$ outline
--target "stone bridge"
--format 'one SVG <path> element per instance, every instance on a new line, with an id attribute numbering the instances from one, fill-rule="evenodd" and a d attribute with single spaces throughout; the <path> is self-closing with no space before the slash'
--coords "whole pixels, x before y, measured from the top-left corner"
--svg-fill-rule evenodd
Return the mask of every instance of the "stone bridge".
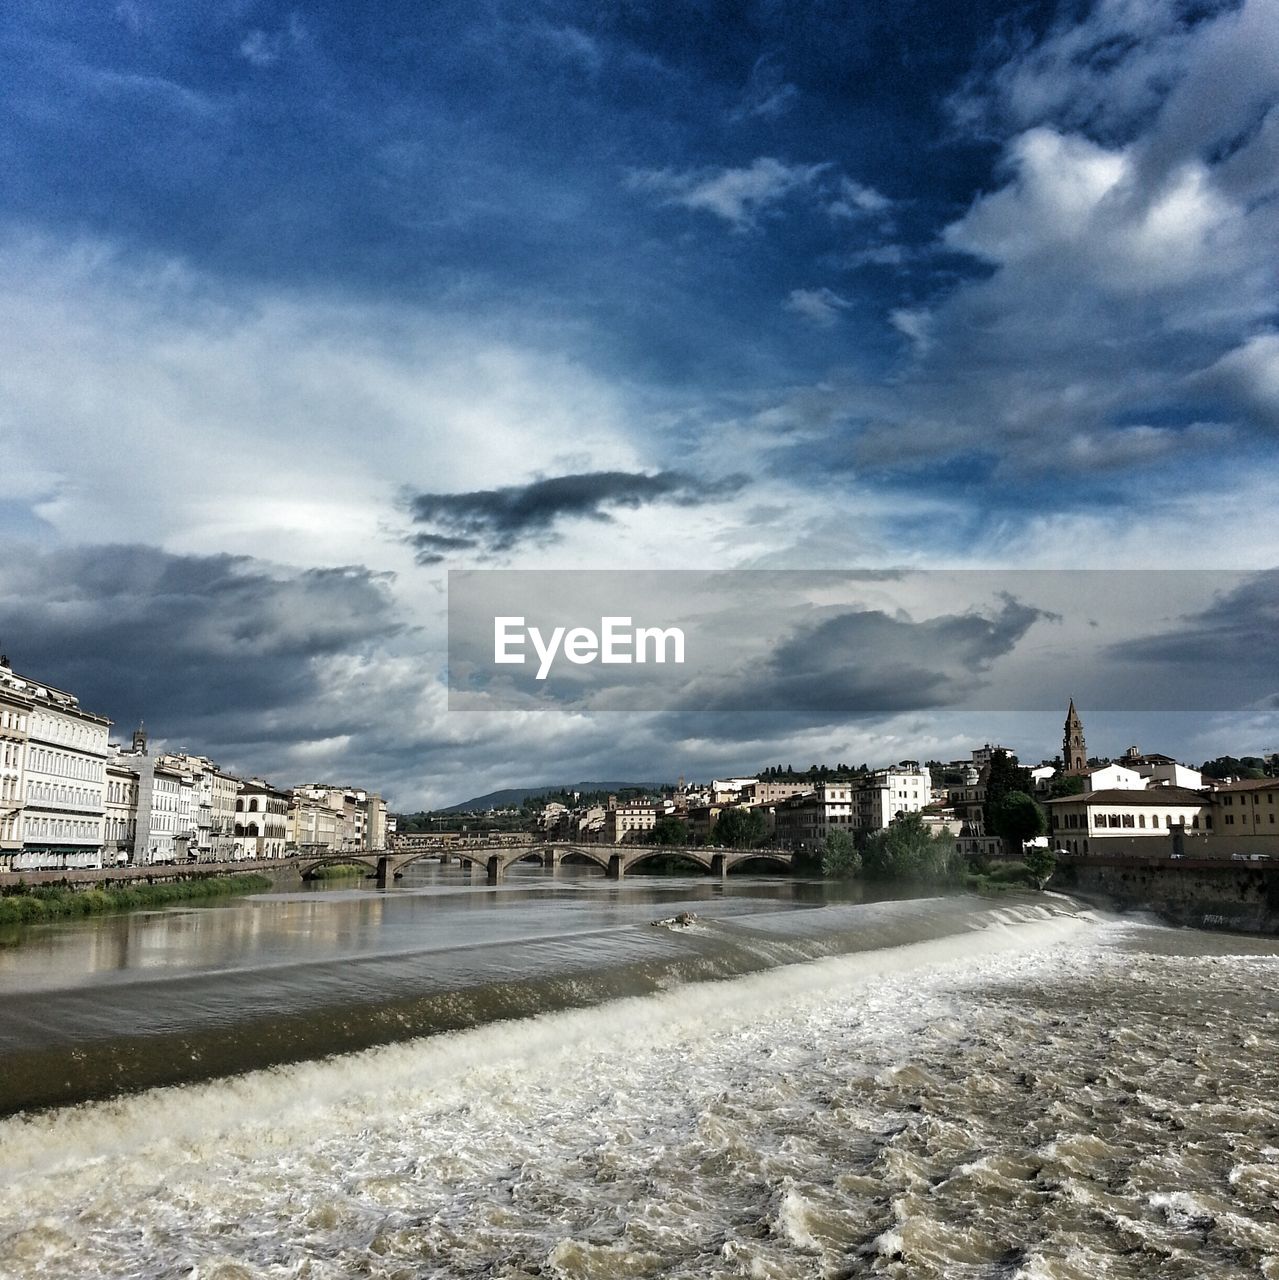
<path id="1" fill-rule="evenodd" d="M 304 879 L 311 879 L 319 868 L 328 865 L 358 865 L 368 867 L 381 887 L 385 887 L 411 863 L 424 859 L 456 860 L 471 870 L 483 869 L 490 884 L 500 883 L 509 867 L 523 860 L 534 860 L 553 870 L 570 854 L 601 868 L 609 879 L 620 879 L 639 863 L 674 855 L 691 862 L 711 876 L 722 877 L 747 862 L 762 862 L 788 872 L 793 866 L 793 855 L 789 850 L 643 845 L 605 845 L 535 842 L 514 843 L 510 842 L 444 846 L 403 841 L 391 850 L 362 853 L 330 853 L 300 856 L 294 863 Z"/>

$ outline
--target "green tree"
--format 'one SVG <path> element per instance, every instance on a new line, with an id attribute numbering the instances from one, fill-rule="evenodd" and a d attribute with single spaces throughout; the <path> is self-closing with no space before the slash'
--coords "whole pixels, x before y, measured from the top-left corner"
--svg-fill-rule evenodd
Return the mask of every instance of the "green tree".
<path id="1" fill-rule="evenodd" d="M 997 811 L 1004 797 L 1011 792 L 1029 793 L 1034 785 L 1029 770 L 1019 767 L 1016 757 L 999 748 L 992 755 L 987 771 L 985 782 L 985 810 L 987 826 L 991 825 L 992 817 Z"/>
<path id="2" fill-rule="evenodd" d="M 862 857 L 851 835 L 843 831 L 832 831 L 827 835 L 822 854 L 822 870 L 825 875 L 831 877 L 852 877 L 860 874 L 862 870 Z"/>
<path id="3" fill-rule="evenodd" d="M 1005 840 L 1015 853 L 1020 853 L 1025 841 L 1044 834 L 1048 828 L 1043 808 L 1027 793 L 1020 791 L 1006 792 L 994 808 L 988 810 L 990 815 L 988 822 L 991 832 Z"/>
<path id="4" fill-rule="evenodd" d="M 759 811 L 754 809 L 728 808 L 721 813 L 713 828 L 712 843 L 740 849 L 749 848 L 762 842 L 766 833 L 765 819 Z"/>
<path id="5" fill-rule="evenodd" d="M 683 846 L 689 844 L 689 831 L 686 823 L 670 814 L 659 819 L 650 835 L 650 842 L 657 845 L 672 846 Z"/>
<path id="6" fill-rule="evenodd" d="M 945 832 L 933 833 L 926 828 L 920 813 L 909 813 L 894 821 L 887 829 L 876 832 L 867 840 L 862 859 L 864 872 L 868 878 L 935 883 L 959 880 L 965 872 L 964 861 L 957 851 L 954 837 Z"/>
<path id="7" fill-rule="evenodd" d="M 1068 775 L 1062 774 L 1053 778 L 1049 793 L 1051 798 L 1082 794 L 1084 790 L 1084 782 L 1083 777 L 1077 774 Z"/>
<path id="8" fill-rule="evenodd" d="M 1056 868 L 1056 858 L 1052 850 L 1046 847 L 1035 846 L 1025 852 L 1024 863 L 1027 873 L 1041 890 L 1046 886 Z"/>

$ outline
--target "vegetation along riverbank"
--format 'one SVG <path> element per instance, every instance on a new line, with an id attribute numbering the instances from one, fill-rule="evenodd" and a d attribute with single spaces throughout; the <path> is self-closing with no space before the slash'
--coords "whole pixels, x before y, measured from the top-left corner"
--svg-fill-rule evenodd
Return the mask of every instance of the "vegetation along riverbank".
<path id="1" fill-rule="evenodd" d="M 132 884 L 115 888 L 78 890 L 61 886 L 25 886 L 20 883 L 7 889 L 0 898 L 0 925 L 30 923 L 159 907 L 173 902 L 216 898 L 263 891 L 271 887 L 272 881 L 263 875 L 250 874 L 212 877 L 148 884 Z"/>

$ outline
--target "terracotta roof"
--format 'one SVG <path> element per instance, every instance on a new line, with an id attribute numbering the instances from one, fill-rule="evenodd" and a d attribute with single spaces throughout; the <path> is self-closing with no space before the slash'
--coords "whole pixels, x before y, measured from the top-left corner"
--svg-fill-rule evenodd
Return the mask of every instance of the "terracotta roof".
<path id="1" fill-rule="evenodd" d="M 1070 803 L 1099 804 L 1124 804 L 1140 806 L 1160 807 L 1168 805 L 1207 804 L 1207 798 L 1202 792 L 1176 787 L 1158 787 L 1143 790 L 1110 789 L 1097 792 L 1054 798 L 1044 802 L 1049 805 L 1061 805 Z"/>
<path id="2" fill-rule="evenodd" d="M 1260 790 L 1279 788 L 1279 778 L 1265 778 L 1263 779 L 1254 779 L 1238 780 L 1230 783 L 1220 782 L 1213 783 L 1214 790 L 1230 792 Z"/>

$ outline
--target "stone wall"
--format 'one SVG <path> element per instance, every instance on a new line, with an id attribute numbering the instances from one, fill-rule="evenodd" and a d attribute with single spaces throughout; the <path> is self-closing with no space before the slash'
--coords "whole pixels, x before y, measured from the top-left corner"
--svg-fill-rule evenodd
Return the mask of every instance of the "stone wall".
<path id="1" fill-rule="evenodd" d="M 1271 866 L 1191 867 L 1155 862 L 1102 862 L 1063 859 L 1052 881 L 1052 888 L 1127 910 L 1149 910 L 1172 923 L 1194 927 L 1279 935 L 1279 865 Z"/>

